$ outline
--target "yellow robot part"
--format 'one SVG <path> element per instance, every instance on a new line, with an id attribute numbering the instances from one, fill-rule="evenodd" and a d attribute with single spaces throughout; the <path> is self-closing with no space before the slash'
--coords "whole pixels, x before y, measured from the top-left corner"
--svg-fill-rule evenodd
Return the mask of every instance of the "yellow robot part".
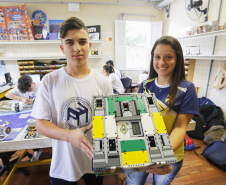
<path id="1" fill-rule="evenodd" d="M 99 138 L 104 138 L 104 127 L 103 120 L 103 116 L 93 116 L 93 137 L 94 139 Z"/>
<path id="2" fill-rule="evenodd" d="M 123 166 L 126 165 L 133 165 L 138 164 L 149 163 L 149 160 L 148 156 L 147 151 L 136 151 L 132 152 L 125 152 L 121 153 L 122 157 Z"/>
<path id="3" fill-rule="evenodd" d="M 163 133 L 167 133 L 166 127 L 162 116 L 160 112 L 155 112 L 157 113 L 152 113 L 153 118 L 156 128 L 158 134 Z"/>

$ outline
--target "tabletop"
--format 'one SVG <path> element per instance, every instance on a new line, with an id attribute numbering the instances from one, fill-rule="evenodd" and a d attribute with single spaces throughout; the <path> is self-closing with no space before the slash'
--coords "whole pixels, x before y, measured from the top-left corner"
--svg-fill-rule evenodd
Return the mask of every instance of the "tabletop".
<path id="1" fill-rule="evenodd" d="M 6 91 L 15 87 L 15 85 L 10 85 L 6 84 L 6 85 L 0 87 L 0 93 L 2 93 Z"/>
<path id="2" fill-rule="evenodd" d="M 52 145 L 52 140 L 49 138 L 41 135 L 40 137 L 36 138 L 29 139 L 25 139 L 26 134 L 28 133 L 27 128 L 27 120 L 34 118 L 30 116 L 31 112 L 31 107 L 28 106 L 24 106 L 24 109 L 20 112 L 13 112 L 6 106 L 10 106 L 14 101 L 7 101 L 4 105 L 4 101 L 1 101 L 1 105 L 3 105 L 0 109 L 3 107 L 6 109 L 1 110 L 0 113 L 0 121 L 1 119 L 0 125 L 4 124 L 5 120 L 9 122 L 9 125 L 8 125 L 11 129 L 11 131 L 6 138 L 2 141 L 0 141 L 0 152 L 12 151 L 28 149 L 43 148 L 51 147 Z"/>

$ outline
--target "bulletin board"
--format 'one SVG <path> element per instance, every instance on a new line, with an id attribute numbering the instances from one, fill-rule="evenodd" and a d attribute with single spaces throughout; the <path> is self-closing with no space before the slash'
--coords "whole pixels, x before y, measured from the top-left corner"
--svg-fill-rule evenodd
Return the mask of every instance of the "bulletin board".
<path id="1" fill-rule="evenodd" d="M 29 17 L 27 11 L 27 7 L 25 3 L 24 5 L 2 7 L 0 7 L 0 17 L 1 15 L 0 24 L 0 28 L 2 28 L 2 31 L 0 31 L 1 36 L 1 40 L 8 40 L 12 41 L 19 40 L 34 40 L 32 33 L 31 25 L 31 21 Z M 7 37 L 6 35 L 7 33 Z"/>
<path id="2" fill-rule="evenodd" d="M 7 31 L 5 20 L 4 7 L 0 7 L 0 40 L 8 40 L 8 36 Z"/>

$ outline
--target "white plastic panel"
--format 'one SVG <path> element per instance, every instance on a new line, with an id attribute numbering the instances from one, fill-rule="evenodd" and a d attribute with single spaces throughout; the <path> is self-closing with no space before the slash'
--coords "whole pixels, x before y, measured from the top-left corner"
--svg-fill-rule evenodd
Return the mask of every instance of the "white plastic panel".
<path id="1" fill-rule="evenodd" d="M 104 116 L 104 124 L 106 136 L 109 138 L 112 137 L 117 137 L 117 132 L 116 125 L 115 116 Z"/>
<path id="2" fill-rule="evenodd" d="M 152 119 L 152 118 L 149 113 L 145 113 L 141 115 L 141 120 L 143 128 L 143 131 L 144 135 L 149 134 L 155 134 L 154 130 L 155 131 L 154 123 Z"/>

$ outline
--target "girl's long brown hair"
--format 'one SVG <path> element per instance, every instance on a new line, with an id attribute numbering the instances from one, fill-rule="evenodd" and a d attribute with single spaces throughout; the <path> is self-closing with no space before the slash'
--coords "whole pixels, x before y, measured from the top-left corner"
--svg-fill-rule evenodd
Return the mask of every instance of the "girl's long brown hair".
<path id="1" fill-rule="evenodd" d="M 149 75 L 148 79 L 152 79 L 153 78 L 158 77 L 158 75 L 156 71 L 154 70 L 153 63 L 154 51 L 158 44 L 170 45 L 173 48 L 176 54 L 177 59 L 175 68 L 172 74 L 170 81 L 171 84 L 169 92 L 169 99 L 168 106 L 171 110 L 173 107 L 174 103 L 176 99 L 178 87 L 181 81 L 186 79 L 185 78 L 184 60 L 182 48 L 179 42 L 176 38 L 169 36 L 163 36 L 156 41 L 152 49 L 151 54 L 151 59 Z"/>

